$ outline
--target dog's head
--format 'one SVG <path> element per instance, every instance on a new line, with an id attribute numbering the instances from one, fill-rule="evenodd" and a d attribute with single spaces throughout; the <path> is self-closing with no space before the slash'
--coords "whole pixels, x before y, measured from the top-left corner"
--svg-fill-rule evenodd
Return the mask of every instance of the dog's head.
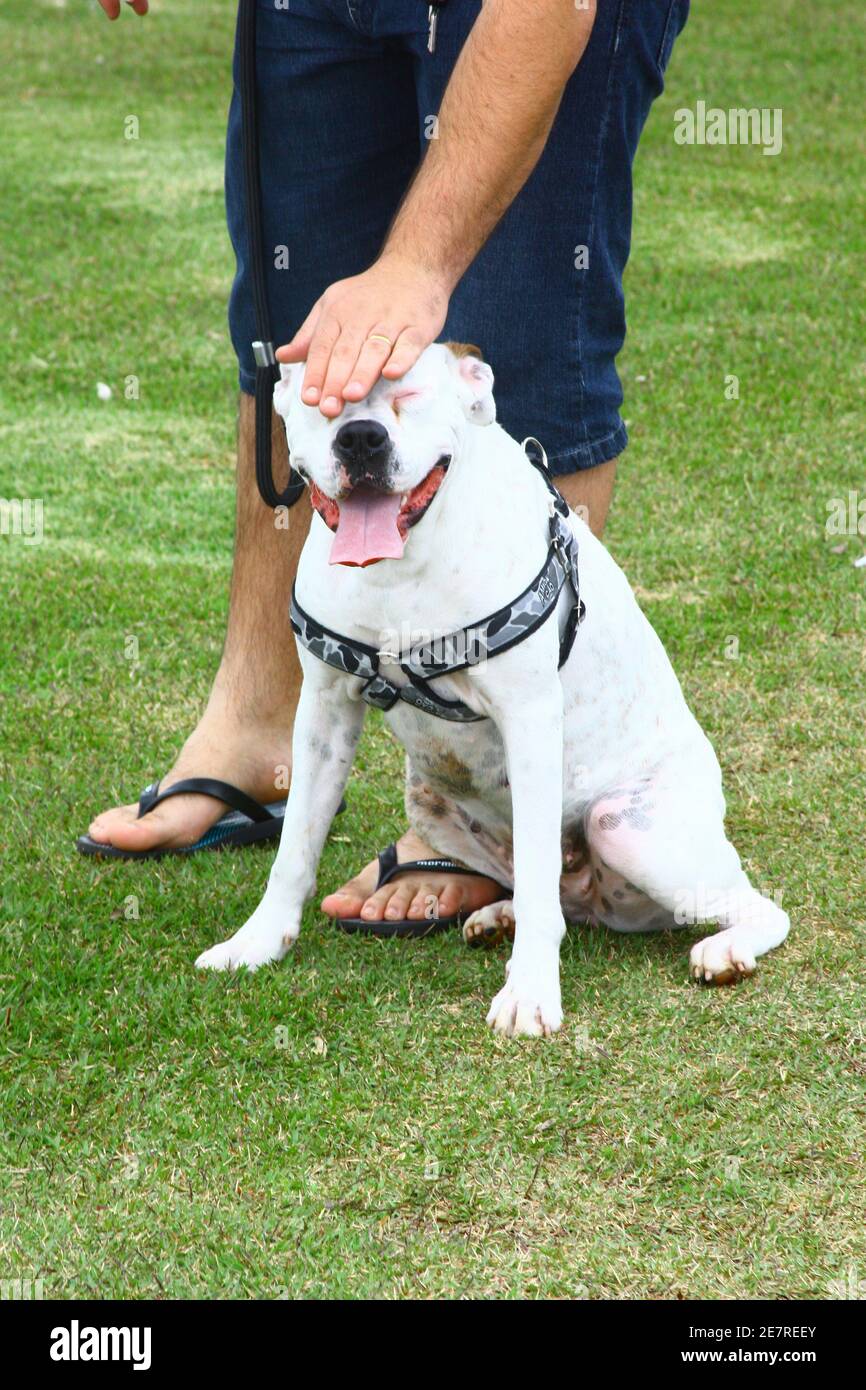
<path id="1" fill-rule="evenodd" d="M 292 465 L 309 483 L 312 504 L 335 534 L 330 562 L 361 566 L 401 556 L 409 529 L 422 518 L 458 455 L 467 424 L 486 425 L 495 420 L 492 371 L 473 346 L 439 342 L 428 347 L 408 373 L 396 381 L 379 380 L 365 400 L 348 404 L 334 421 L 300 399 L 304 365 L 281 366 L 281 378 L 274 390 L 274 406 L 284 420 Z"/>

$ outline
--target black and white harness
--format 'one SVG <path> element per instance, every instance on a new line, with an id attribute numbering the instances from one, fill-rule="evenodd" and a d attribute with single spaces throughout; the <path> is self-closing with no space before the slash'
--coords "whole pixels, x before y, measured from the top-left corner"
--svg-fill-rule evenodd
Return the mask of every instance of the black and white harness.
<path id="1" fill-rule="evenodd" d="M 453 674 L 512 648 L 540 628 L 554 614 L 564 585 L 570 585 L 573 600 L 560 641 L 559 668 L 567 661 L 586 608 L 580 596 L 577 543 L 568 524 L 569 509 L 553 484 L 544 464 L 530 457 L 530 461 L 539 470 L 550 493 L 549 508 L 550 541 L 548 555 L 538 575 L 514 601 L 486 618 L 450 634 L 417 643 L 405 654 L 381 651 L 328 629 L 302 609 L 293 590 L 291 606 L 291 625 L 300 643 L 315 656 L 337 670 L 365 680 L 361 697 L 370 705 L 388 711 L 399 699 L 425 712 L 450 721 L 473 722 L 486 718 L 459 700 L 448 700 L 431 688 L 429 681 Z M 400 687 L 380 673 L 380 658 L 397 663 L 408 681 Z"/>

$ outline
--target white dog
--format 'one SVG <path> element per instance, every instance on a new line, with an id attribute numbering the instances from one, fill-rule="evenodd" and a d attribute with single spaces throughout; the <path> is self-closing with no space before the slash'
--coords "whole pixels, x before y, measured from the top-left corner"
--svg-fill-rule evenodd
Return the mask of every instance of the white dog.
<path id="1" fill-rule="evenodd" d="M 790 922 L 779 906 L 752 888 L 724 829 L 725 807 L 717 758 L 686 703 L 666 654 L 614 560 L 581 520 L 555 501 L 551 485 L 495 420 L 491 369 L 462 345 L 434 344 L 399 382 L 380 381 L 365 401 L 348 406 L 334 422 L 300 401 L 301 368 L 284 368 L 274 393 L 294 465 L 308 480 L 317 513 L 300 562 L 293 613 L 305 678 L 294 728 L 292 780 L 281 843 L 262 902 L 237 934 L 198 957 L 200 967 L 256 967 L 283 957 L 299 934 L 303 906 L 314 892 L 319 855 L 350 771 L 367 703 L 378 704 L 407 753 L 407 808 L 412 829 L 439 850 L 513 888 L 513 898 L 474 912 L 463 929 L 467 937 L 491 926 L 515 937 L 505 983 L 491 1004 L 487 1022 L 505 1034 L 550 1034 L 562 1023 L 558 952 L 567 919 L 598 922 L 618 931 L 646 931 L 711 920 L 721 928 L 691 949 L 692 974 L 705 982 L 728 983 L 754 971 L 757 958 L 785 940 Z"/>

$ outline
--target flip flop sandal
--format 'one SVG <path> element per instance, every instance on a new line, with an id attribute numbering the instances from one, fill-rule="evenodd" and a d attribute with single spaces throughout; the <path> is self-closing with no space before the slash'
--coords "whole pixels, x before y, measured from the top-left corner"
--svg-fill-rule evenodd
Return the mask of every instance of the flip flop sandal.
<path id="1" fill-rule="evenodd" d="M 262 804 L 233 785 L 217 779 L 207 778 L 186 778 L 161 791 L 159 782 L 153 783 L 143 791 L 139 800 L 138 819 L 173 796 L 191 793 L 208 795 L 232 806 L 200 839 L 190 846 L 161 848 L 145 851 L 125 850 L 93 840 L 89 835 L 83 835 L 75 842 L 78 851 L 86 855 L 127 860 L 150 860 L 175 855 L 188 855 L 202 851 L 242 846 L 276 839 L 282 830 L 286 801 Z M 343 800 L 338 808 L 338 813 L 344 809 L 346 804 Z"/>
<path id="2" fill-rule="evenodd" d="M 386 938 L 422 938 L 460 925 L 471 912 L 461 911 L 448 916 L 419 919 L 407 919 L 399 921 L 371 920 L 360 918 L 333 918 L 334 926 L 349 933 L 359 933 Z M 445 858 L 429 858 L 398 863 L 396 844 L 391 844 L 378 853 L 379 870 L 376 890 L 402 874 L 417 871 L 476 876 L 486 879 L 490 876 Z M 507 890 L 503 889 L 503 895 L 507 896 Z"/>

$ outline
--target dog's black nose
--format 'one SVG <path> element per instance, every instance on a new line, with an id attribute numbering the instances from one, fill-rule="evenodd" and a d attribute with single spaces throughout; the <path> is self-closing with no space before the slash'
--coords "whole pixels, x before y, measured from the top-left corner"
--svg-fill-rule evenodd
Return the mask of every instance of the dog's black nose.
<path id="1" fill-rule="evenodd" d="M 377 474 L 389 458 L 391 441 L 387 429 L 374 420 L 354 420 L 341 426 L 334 439 L 334 453 L 350 474 L 363 477 Z"/>

